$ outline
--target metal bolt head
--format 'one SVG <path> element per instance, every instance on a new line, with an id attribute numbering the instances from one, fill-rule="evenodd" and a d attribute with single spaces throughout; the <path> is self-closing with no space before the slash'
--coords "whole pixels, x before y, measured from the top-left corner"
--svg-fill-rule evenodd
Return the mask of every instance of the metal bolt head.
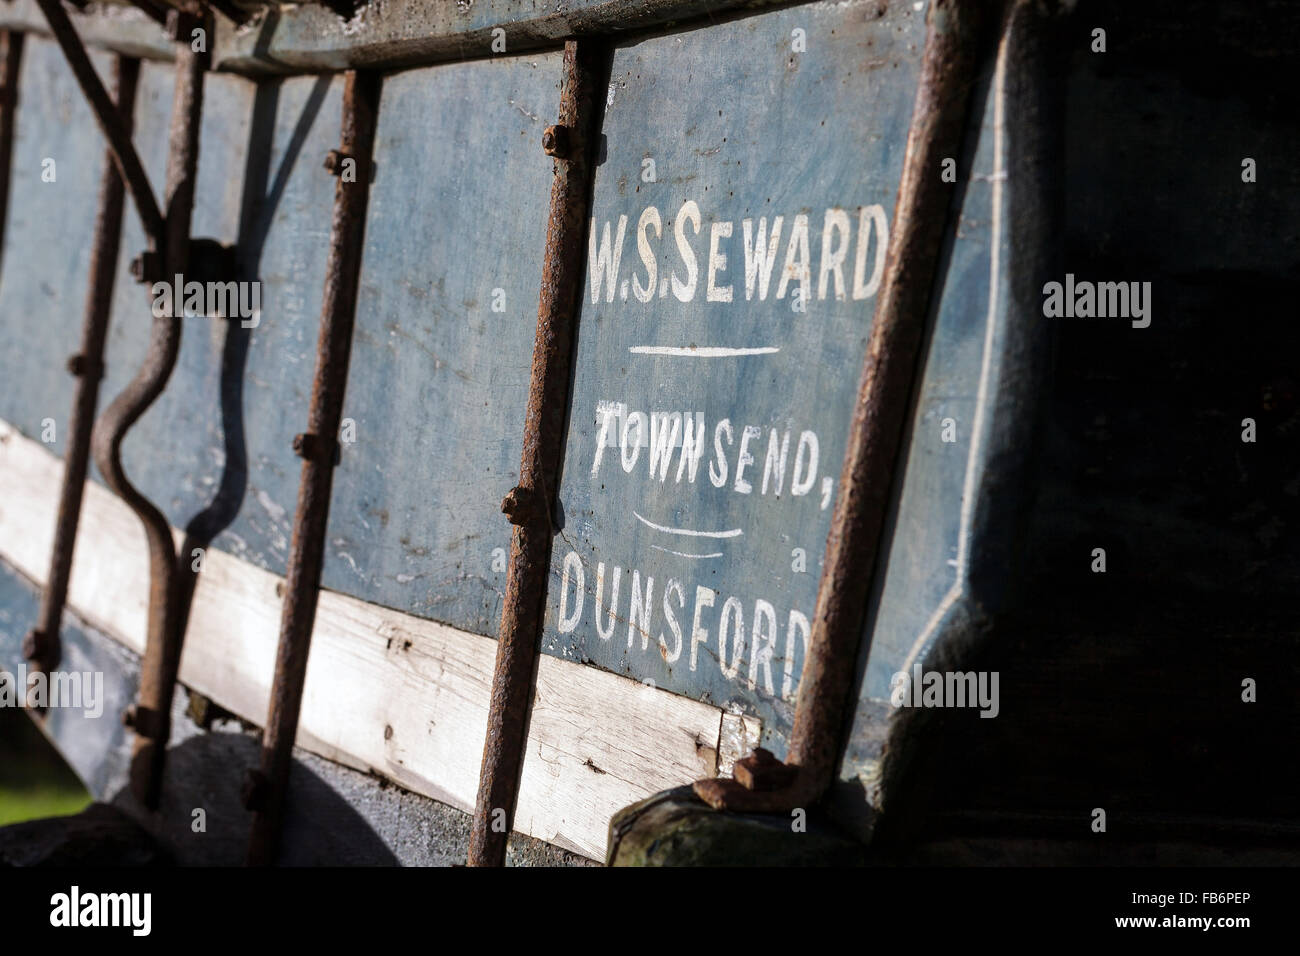
<path id="1" fill-rule="evenodd" d="M 140 283 L 150 284 L 159 279 L 161 271 L 161 258 L 155 250 L 146 250 L 134 258 L 130 265 L 130 272 L 134 279 Z"/>
<path id="2" fill-rule="evenodd" d="M 123 710 L 121 717 L 123 726 L 130 728 L 135 728 L 137 721 L 137 709 L 135 705 L 131 705 Z"/>
<path id="3" fill-rule="evenodd" d="M 327 153 L 324 164 L 324 168 L 333 175 L 338 175 L 342 172 L 343 160 L 347 158 L 346 154 L 341 151 L 336 149 L 332 149 Z"/>
<path id="4" fill-rule="evenodd" d="M 310 433 L 300 433 L 295 435 L 292 441 L 292 447 L 295 454 L 302 458 L 306 459 L 310 458 L 314 446 L 313 437 Z"/>
<path id="5" fill-rule="evenodd" d="M 67 369 L 70 374 L 79 377 L 84 377 L 90 365 L 83 354 L 78 353 L 70 356 L 67 361 Z"/>
<path id="6" fill-rule="evenodd" d="M 542 143 L 545 154 L 558 158 L 567 158 L 570 151 L 571 139 L 569 127 L 561 125 L 556 125 L 545 128 L 542 138 Z"/>
<path id="7" fill-rule="evenodd" d="M 748 790 L 755 791 L 764 791 L 780 789 L 793 781 L 796 773 L 796 768 L 783 764 L 769 751 L 764 748 L 756 748 L 751 755 L 736 762 L 733 773 L 736 781 Z"/>
<path id="8" fill-rule="evenodd" d="M 517 486 L 509 491 L 502 500 L 501 511 L 513 525 L 525 525 L 532 516 L 532 497 L 529 491 Z"/>
<path id="9" fill-rule="evenodd" d="M 36 629 L 31 629 L 25 636 L 22 642 L 22 654 L 25 660 L 34 660 L 39 654 L 43 644 L 43 633 Z"/>

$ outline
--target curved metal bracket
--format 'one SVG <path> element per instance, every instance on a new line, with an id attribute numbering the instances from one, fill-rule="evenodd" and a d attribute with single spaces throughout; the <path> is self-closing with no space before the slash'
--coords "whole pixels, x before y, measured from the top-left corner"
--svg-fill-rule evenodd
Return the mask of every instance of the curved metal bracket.
<path id="1" fill-rule="evenodd" d="M 163 392 L 180 352 L 181 325 L 174 302 L 170 314 L 154 318 L 146 358 L 130 383 L 111 403 L 95 426 L 92 441 L 94 459 L 109 486 L 131 508 L 144 524 L 149 548 L 151 572 L 147 638 L 135 724 L 137 734 L 131 768 L 131 783 L 134 794 L 146 807 L 157 807 L 183 635 L 178 568 L 174 539 L 167 517 L 130 482 L 122 464 L 120 450 L 125 434 Z M 165 234 L 161 251 L 165 274 L 184 273 L 188 265 L 190 228 L 197 168 L 199 126 L 206 55 L 193 52 L 188 43 L 177 43 L 176 74 L 167 175 Z"/>

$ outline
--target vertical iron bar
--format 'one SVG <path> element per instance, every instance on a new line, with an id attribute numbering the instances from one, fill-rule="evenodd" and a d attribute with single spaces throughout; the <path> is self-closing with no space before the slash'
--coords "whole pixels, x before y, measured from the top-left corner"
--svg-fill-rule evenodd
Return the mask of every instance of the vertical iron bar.
<path id="1" fill-rule="evenodd" d="M 695 793 L 715 808 L 753 812 L 774 812 L 809 805 L 821 797 L 833 782 L 841 749 L 858 651 L 863 636 L 868 598 L 932 291 L 937 261 L 951 210 L 952 188 L 941 181 L 942 159 L 961 154 L 971 92 L 975 84 L 985 26 L 997 22 L 1001 4 L 977 0 L 934 0 L 928 13 L 927 35 L 881 288 L 870 333 L 823 564 L 813 625 L 800 681 L 786 765 L 798 769 L 790 783 L 770 790 L 748 788 L 736 780 L 697 780 Z"/>
<path id="2" fill-rule="evenodd" d="M 74 550 L 99 387 L 103 372 L 103 356 L 117 266 L 124 201 L 124 185 L 110 153 L 106 150 L 90 262 L 90 270 L 79 352 L 69 358 L 68 369 L 78 377 L 69 424 L 70 440 L 66 460 L 49 569 L 38 621 L 24 643 L 24 656 L 32 662 L 33 669 L 48 672 L 56 668 L 60 658 L 60 630 Z M 114 64 L 118 108 L 126 134 L 130 135 L 140 60 L 118 55 Z"/>
<path id="3" fill-rule="evenodd" d="M 567 408 L 571 359 L 591 189 L 590 172 L 601 98 L 596 92 L 608 71 L 609 51 L 604 44 L 586 39 L 566 41 L 558 123 L 542 138 L 545 151 L 556 157 L 518 487 L 509 492 L 501 508 L 514 526 L 482 764 L 467 861 L 472 866 L 503 865 L 517 796 L 554 529 L 552 521 L 564 435 L 563 426 Z"/>
<path id="4" fill-rule="evenodd" d="M 336 188 L 320 329 L 307 433 L 295 437 L 294 450 L 304 459 L 287 569 L 279 645 L 259 769 L 250 771 L 245 781 L 244 802 L 255 813 L 247 856 L 249 865 L 267 865 L 275 860 L 317 602 L 338 432 L 347 377 L 362 254 L 374 136 L 382 81 L 379 73 L 351 71 L 346 74 L 343 98 L 341 148 L 327 159 L 327 165 L 339 178 Z M 347 160 L 354 160 L 355 177 L 347 175 Z"/>
<path id="5" fill-rule="evenodd" d="M 810 655 L 802 671 L 788 757 L 822 794 L 834 780 L 856 659 L 864 628 L 868 597 L 911 394 L 943 237 L 950 218 L 953 190 L 941 181 L 943 158 L 960 155 L 977 73 L 984 25 L 996 5 L 980 0 L 937 0 L 931 5 L 929 30 L 894 216 L 894 232 L 863 368 L 825 555 L 810 643 L 820 651 Z"/>
<path id="6" fill-rule="evenodd" d="M 93 431 L 92 446 L 95 460 L 110 488 L 130 506 L 144 524 L 150 553 L 150 586 L 147 641 L 141 668 L 139 703 L 124 717 L 136 732 L 130 776 L 133 794 L 150 810 L 158 805 L 184 630 L 180 608 L 176 551 L 169 523 L 163 513 L 129 482 L 120 459 L 120 446 L 125 433 L 163 391 L 178 356 L 181 336 L 180 303 L 172 303 L 171 314 L 154 318 L 147 355 L 135 377 L 106 410 Z M 193 52 L 188 39 L 176 43 L 175 76 L 165 194 L 165 228 L 161 256 L 163 276 L 182 274 L 187 270 L 206 54 Z M 188 37 L 187 20 L 174 10 L 168 19 L 173 37 Z"/>
<path id="7" fill-rule="evenodd" d="M 2 30 L 0 34 L 0 252 L 2 248 L 6 224 L 12 150 L 18 91 L 18 82 L 24 34 L 13 30 Z"/>

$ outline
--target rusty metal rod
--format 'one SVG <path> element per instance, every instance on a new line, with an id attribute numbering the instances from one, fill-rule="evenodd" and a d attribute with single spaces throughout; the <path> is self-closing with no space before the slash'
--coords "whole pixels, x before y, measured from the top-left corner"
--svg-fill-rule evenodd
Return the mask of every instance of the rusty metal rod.
<path id="1" fill-rule="evenodd" d="M 129 131 L 123 125 L 117 110 L 95 71 L 84 48 L 59 0 L 36 0 L 65 56 L 108 142 L 110 151 L 136 207 L 145 232 L 154 246 L 160 246 L 164 241 L 163 215 L 156 201 L 146 173 L 134 148 Z M 188 42 L 177 47 L 190 48 Z"/>
<path id="2" fill-rule="evenodd" d="M 508 494 L 501 508 L 514 526 L 480 778 L 467 858 L 470 866 L 500 866 L 504 861 L 517 794 L 554 531 L 552 519 L 562 452 L 573 346 L 591 189 L 590 168 L 599 119 L 600 85 L 609 68 L 608 46 L 586 38 L 566 41 L 558 123 L 543 135 L 543 149 L 556 156 L 518 486 Z"/>
<path id="3" fill-rule="evenodd" d="M 715 808 L 747 812 L 781 812 L 818 801 L 834 781 L 849 710 L 849 697 L 865 623 L 867 604 L 928 310 L 938 257 L 951 210 L 952 188 L 941 180 L 942 159 L 960 154 L 986 26 L 996 21 L 999 4 L 976 0 L 936 0 L 929 9 L 923 62 L 908 137 L 883 282 L 868 343 L 828 540 L 809 645 L 802 671 L 785 767 L 774 768 L 762 753 L 747 759 L 746 771 L 753 774 L 748 787 L 737 780 L 712 779 L 695 782 L 696 795 Z"/>
<path id="4" fill-rule="evenodd" d="M 19 74 L 24 37 L 23 33 L 4 29 L 0 34 L 0 240 L 2 240 L 7 220 L 7 210 L 15 116 L 17 103 Z"/>
<path id="5" fill-rule="evenodd" d="M 379 73 L 351 71 L 346 74 L 343 98 L 341 147 L 327 158 L 327 167 L 339 177 L 336 189 L 312 394 L 308 414 L 308 431 L 294 439 L 294 450 L 304 459 L 287 568 L 279 645 L 259 769 L 248 771 L 243 794 L 247 808 L 255 812 L 247 855 L 249 865 L 265 865 L 274 862 L 297 729 L 318 594 L 337 441 L 349 363 L 362 252 L 374 138 L 381 86 Z M 348 159 L 355 161 L 350 176 Z"/>
<path id="6" fill-rule="evenodd" d="M 96 424 L 92 439 L 93 456 L 109 487 L 130 506 L 146 527 L 151 569 L 147 641 L 141 668 L 139 704 L 123 718 L 136 730 L 130 777 L 133 794 L 148 808 L 157 808 L 184 630 L 180 612 L 176 547 L 165 515 L 133 486 L 124 472 L 119 449 L 127 431 L 163 391 L 177 359 L 181 336 L 180 303 L 172 303 L 171 313 L 154 318 L 146 358 L 134 378 L 114 400 Z M 206 54 L 193 52 L 188 42 L 176 42 L 175 80 L 167 166 L 165 240 L 162 250 L 162 275 L 184 274 L 188 266 L 189 238 L 194 196 Z"/>
<path id="7" fill-rule="evenodd" d="M 60 660 L 60 631 L 76 537 L 99 387 L 103 372 L 103 356 L 117 267 L 124 200 L 124 185 L 110 154 L 106 152 L 91 252 L 89 278 L 79 352 L 68 359 L 68 370 L 78 377 L 69 424 L 70 435 L 47 581 L 36 627 L 26 636 L 23 651 L 35 670 L 51 672 Z M 132 126 L 132 115 L 140 64 L 138 59 L 118 55 L 114 65 L 118 109 L 128 136 Z"/>

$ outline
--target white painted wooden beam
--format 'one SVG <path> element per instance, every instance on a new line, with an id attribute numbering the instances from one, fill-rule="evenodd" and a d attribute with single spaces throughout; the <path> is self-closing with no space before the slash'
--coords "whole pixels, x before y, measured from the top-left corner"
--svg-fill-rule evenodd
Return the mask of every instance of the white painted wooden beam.
<path id="1" fill-rule="evenodd" d="M 469 811 L 474 804 L 495 654 L 495 640 L 324 590 L 319 601 L 297 742 L 300 747 L 361 770 L 373 770 L 411 790 Z M 724 719 L 720 709 L 587 666 L 541 655 L 514 828 L 592 858 L 603 859 L 609 818 L 615 811 L 654 792 L 716 774 Z M 282 578 L 210 547 L 196 589 L 181 666 L 181 681 L 246 720 L 261 725 L 266 714 L 279 630 Z M 139 654 L 145 640 L 148 562 L 144 535 L 138 520 L 121 501 L 93 481 L 87 482 L 70 584 L 69 603 L 81 616 Z M 46 578 L 63 464 L 56 456 L 0 419 L 0 556 L 40 585 Z"/>

